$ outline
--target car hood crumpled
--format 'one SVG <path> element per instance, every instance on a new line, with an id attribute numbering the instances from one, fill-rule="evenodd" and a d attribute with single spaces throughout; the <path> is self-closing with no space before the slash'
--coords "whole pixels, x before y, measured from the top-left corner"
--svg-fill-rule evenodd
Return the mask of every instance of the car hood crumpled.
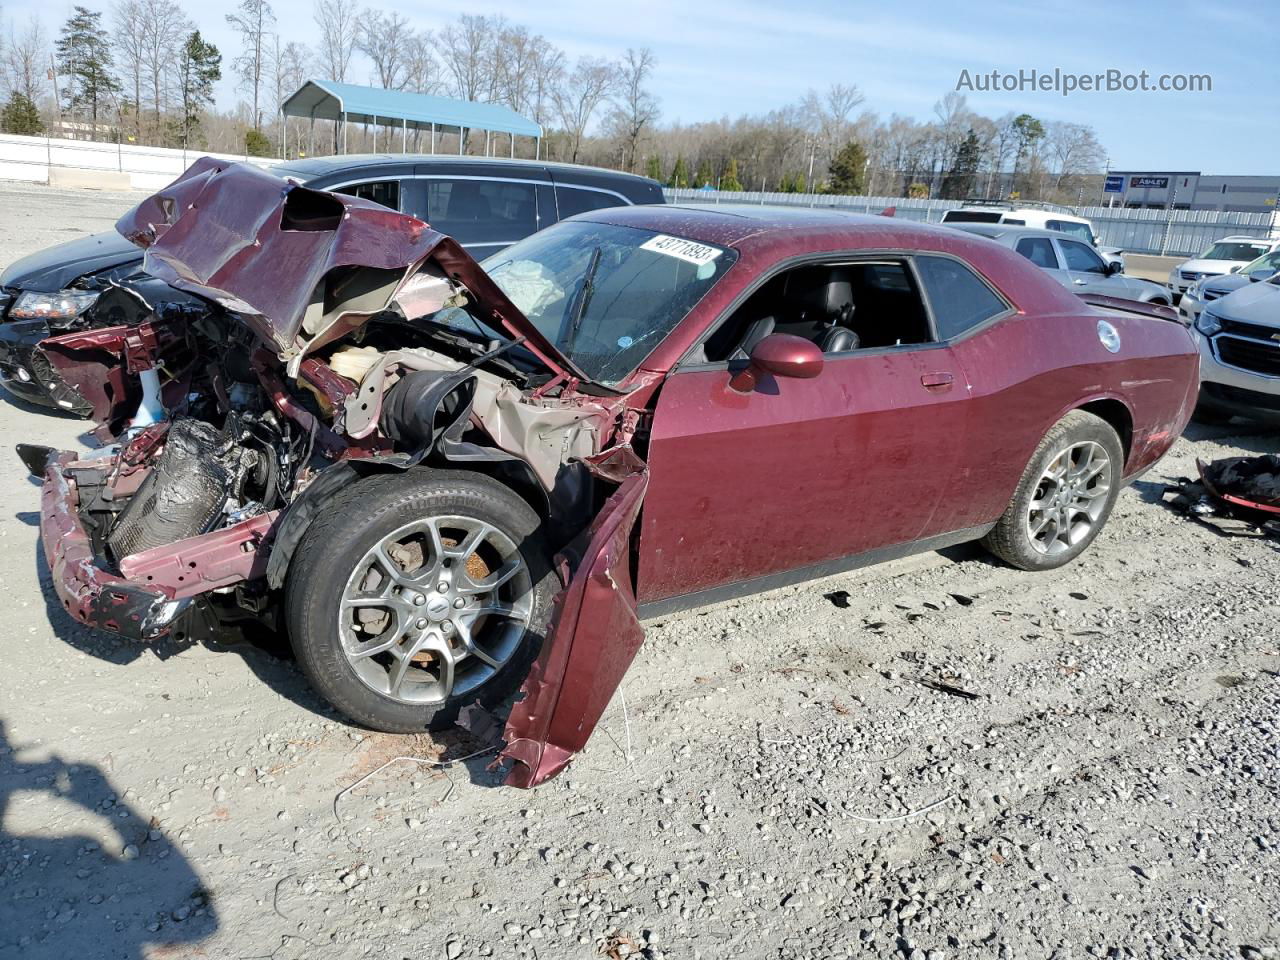
<path id="1" fill-rule="evenodd" d="M 117 222 L 118 233 L 145 250 L 144 270 L 175 287 L 207 298 L 242 317 L 288 361 L 295 366 L 305 354 L 348 333 L 388 307 L 418 273 L 439 278 L 442 289 L 457 283 L 464 289 L 476 317 L 501 336 L 519 338 L 552 372 L 587 379 L 540 333 L 457 242 L 415 218 L 359 198 L 309 189 L 286 182 L 254 165 L 201 158 L 172 183 L 137 205 Z"/>

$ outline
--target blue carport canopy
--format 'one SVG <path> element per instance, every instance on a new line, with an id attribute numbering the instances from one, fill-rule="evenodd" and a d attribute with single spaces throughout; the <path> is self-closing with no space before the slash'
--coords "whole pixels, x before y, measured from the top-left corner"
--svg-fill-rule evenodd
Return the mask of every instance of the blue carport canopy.
<path id="1" fill-rule="evenodd" d="M 525 136 L 541 140 L 542 127 L 503 105 L 469 101 L 433 95 L 329 81 L 309 80 L 281 104 L 281 113 L 286 116 L 347 122 L 382 124 L 406 130 L 410 128 L 462 134 L 466 129 L 508 134 L 512 137 Z"/>

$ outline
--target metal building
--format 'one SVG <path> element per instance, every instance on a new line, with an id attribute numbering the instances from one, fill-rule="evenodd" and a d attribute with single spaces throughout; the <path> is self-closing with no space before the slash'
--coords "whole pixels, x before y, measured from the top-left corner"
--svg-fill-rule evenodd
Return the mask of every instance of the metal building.
<path id="1" fill-rule="evenodd" d="M 398 137 L 401 152 L 409 153 L 409 135 L 412 130 L 416 142 L 423 133 L 430 132 L 430 152 L 435 154 L 438 135 L 455 134 L 458 138 L 458 152 L 462 153 L 465 136 L 469 131 L 485 131 L 485 156 L 495 149 L 494 134 L 508 136 L 510 156 L 514 156 L 517 135 L 535 139 L 535 157 L 539 155 L 542 127 L 503 105 L 468 101 L 439 96 L 329 81 L 308 80 L 280 105 L 281 116 L 309 119 L 307 153 L 314 153 L 314 125 L 316 120 L 328 120 L 341 124 L 337 149 L 346 154 L 347 127 L 350 122 L 373 125 L 376 152 L 379 127 L 385 127 L 389 143 L 382 149 L 393 153 Z"/>
<path id="2" fill-rule="evenodd" d="M 1208 175 L 1195 171 L 1108 171 L 1101 203 L 1133 209 L 1167 209 L 1201 211 L 1232 211 L 1258 213 L 1275 213 L 1280 192 L 1280 176 L 1238 176 Z"/>

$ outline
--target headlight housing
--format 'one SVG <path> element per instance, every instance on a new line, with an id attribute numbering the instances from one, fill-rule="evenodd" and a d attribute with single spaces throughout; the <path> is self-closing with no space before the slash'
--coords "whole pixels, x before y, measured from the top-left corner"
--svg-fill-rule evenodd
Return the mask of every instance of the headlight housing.
<path id="1" fill-rule="evenodd" d="M 1206 309 L 1200 312 L 1195 322 L 1196 329 L 1205 336 L 1212 336 L 1218 333 L 1222 330 L 1222 325 L 1218 317 L 1213 314 L 1210 310 Z"/>
<path id="2" fill-rule="evenodd" d="M 9 318 L 18 320 L 41 319 L 48 321 L 64 321 L 73 319 L 92 306 L 99 296 L 99 292 L 70 289 L 65 289 L 52 293 L 29 291 L 22 292 L 9 309 Z"/>

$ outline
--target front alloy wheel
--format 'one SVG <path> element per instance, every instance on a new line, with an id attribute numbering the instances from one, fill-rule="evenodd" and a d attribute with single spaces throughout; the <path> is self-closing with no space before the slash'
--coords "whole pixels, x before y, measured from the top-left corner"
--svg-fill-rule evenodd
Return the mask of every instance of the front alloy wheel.
<path id="1" fill-rule="evenodd" d="M 468 471 L 419 468 L 400 474 L 383 474 L 356 481 L 325 503 L 300 542 L 290 565 L 285 592 L 285 614 L 295 654 L 313 686 L 348 717 L 363 725 L 388 732 L 416 732 L 452 724 L 462 706 L 477 702 L 491 707 L 510 695 L 521 684 L 542 642 L 556 588 L 537 513 L 517 493 L 492 478 Z"/>
<path id="2" fill-rule="evenodd" d="M 438 704 L 481 688 L 515 655 L 527 628 L 534 604 L 529 569 L 509 535 L 476 517 L 446 516 L 417 519 L 389 533 L 364 553 L 347 581 L 336 620 L 343 651 L 355 674 L 375 692 L 406 704 Z"/>

